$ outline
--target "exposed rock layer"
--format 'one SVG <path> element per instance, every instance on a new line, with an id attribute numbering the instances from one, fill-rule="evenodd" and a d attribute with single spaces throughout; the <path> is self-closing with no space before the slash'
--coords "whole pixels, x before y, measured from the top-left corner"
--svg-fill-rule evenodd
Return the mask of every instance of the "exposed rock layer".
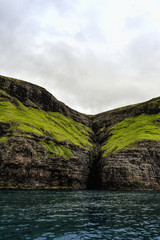
<path id="1" fill-rule="evenodd" d="M 91 189 L 160 189 L 160 140 L 145 138 L 138 141 L 132 146 L 125 147 L 117 151 L 113 150 L 106 154 L 103 146 L 107 145 L 113 134 L 110 129 L 118 124 L 131 117 L 136 117 L 146 113 L 149 117 L 160 113 L 160 98 L 154 99 L 147 102 L 114 110 L 91 116 L 79 113 L 60 102 L 44 89 L 40 87 L 30 83 L 0 76 L 0 89 L 3 90 L 0 94 L 0 102 L 3 110 L 1 116 L 6 113 L 5 108 L 3 103 L 7 101 L 19 108 L 20 103 L 27 108 L 48 112 L 57 112 L 70 119 L 73 119 L 74 128 L 77 135 L 74 139 L 88 136 L 85 144 L 74 142 L 71 138 L 67 140 L 62 138 L 57 139 L 43 128 L 43 135 L 30 130 L 20 130 L 9 114 L 7 121 L 1 118 L 0 122 L 0 187 L 27 188 L 54 188 Z M 159 123 L 159 117 L 152 123 L 156 125 L 157 133 L 160 136 Z M 55 122 L 57 129 L 62 128 L 63 122 Z M 27 124 L 24 119 L 24 125 L 35 130 L 35 126 Z M 54 150 L 49 146 L 54 146 L 55 149 L 59 149 L 59 153 L 55 154 Z M 36 127 L 36 131 L 41 131 L 42 129 Z M 81 129 L 81 134 L 80 136 L 77 129 Z M 52 121 L 56 121 L 52 118 L 46 117 Z"/>
<path id="2" fill-rule="evenodd" d="M 143 140 L 137 144 L 136 148 L 121 151 L 116 154 L 112 154 L 108 157 L 107 161 L 104 160 L 102 171 L 102 188 L 105 189 L 159 189 L 160 187 L 160 142 L 158 141 Z"/>

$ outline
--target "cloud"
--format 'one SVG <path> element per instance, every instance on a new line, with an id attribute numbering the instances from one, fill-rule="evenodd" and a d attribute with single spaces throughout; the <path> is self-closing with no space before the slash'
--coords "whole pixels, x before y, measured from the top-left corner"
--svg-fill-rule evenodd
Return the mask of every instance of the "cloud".
<path id="1" fill-rule="evenodd" d="M 129 62 L 131 66 L 140 71 L 146 72 L 151 71 L 160 71 L 158 62 L 160 57 L 160 34 L 158 34 L 155 32 L 151 32 L 147 34 L 142 34 L 137 36 L 136 38 L 132 40 L 127 50 L 129 59 Z"/>
<path id="2" fill-rule="evenodd" d="M 153 15 L 154 9 L 159 8 L 159 3 L 152 4 L 148 2 L 141 1 L 137 3 L 123 0 L 121 4 L 117 0 L 111 1 L 107 1 L 101 0 L 101 5 L 97 0 L 79 1 L 57 0 L 53 1 L 49 0 L 35 0 L 31 1 L 27 0 L 0 0 L 0 30 L 1 34 L 0 43 L 1 58 L 0 59 L 0 74 L 27 80 L 44 87 L 60 100 L 66 103 L 71 107 L 83 112 L 90 113 L 95 113 L 107 110 L 112 108 L 143 101 L 159 95 L 159 77 L 160 69 L 159 65 L 160 55 L 160 33 L 159 26 L 160 18 L 158 14 Z"/>
<path id="3" fill-rule="evenodd" d="M 76 0 L 53 0 L 55 1 L 50 1 L 50 2 L 58 11 L 60 15 L 64 15 L 69 12 L 71 12 L 75 10 L 75 8 L 74 8 L 76 4 L 75 1 Z"/>

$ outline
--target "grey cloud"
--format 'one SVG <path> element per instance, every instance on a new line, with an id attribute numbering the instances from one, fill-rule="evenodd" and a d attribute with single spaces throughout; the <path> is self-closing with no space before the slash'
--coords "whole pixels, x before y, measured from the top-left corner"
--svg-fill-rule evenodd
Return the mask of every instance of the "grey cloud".
<path id="1" fill-rule="evenodd" d="M 134 39 L 132 41 L 126 50 L 127 62 L 127 64 L 131 66 L 132 68 L 136 69 L 141 72 L 158 71 L 159 73 L 160 69 L 159 63 L 160 53 L 160 35 L 154 32 L 153 32 L 146 34 L 142 34 L 137 37 Z"/>
<path id="2" fill-rule="evenodd" d="M 138 103 L 144 97 L 139 87 L 139 84 L 135 84 L 134 78 L 126 73 L 120 73 L 120 66 L 117 65 L 106 60 L 106 63 L 102 62 L 105 60 L 99 58 L 90 51 L 86 51 L 84 56 L 80 51 L 74 48 L 63 43 L 58 43 L 60 44 L 50 46 L 45 52 L 50 54 L 54 53 L 55 57 L 52 58 L 52 61 L 49 60 L 48 63 L 52 63 L 48 68 L 44 77 L 49 79 L 49 76 L 53 76 L 53 81 L 49 80 L 50 88 L 54 89 L 55 87 L 60 90 L 62 95 L 66 96 L 62 98 L 71 106 L 78 107 L 79 104 L 84 110 L 88 109 L 88 111 L 96 113 L 97 112 L 104 111 L 114 106 L 129 104 L 134 103 L 135 98 Z"/>
<path id="3" fill-rule="evenodd" d="M 55 0 L 50 3 L 54 6 L 55 6 L 59 13 L 60 14 L 65 15 L 65 14 L 70 12 L 74 10 L 74 5 L 75 7 L 76 1 L 74 0 Z"/>
<path id="4" fill-rule="evenodd" d="M 85 33 L 82 31 L 80 31 L 76 33 L 75 36 L 75 40 L 83 44 L 84 43 L 87 41 L 87 37 Z"/>
<path id="5" fill-rule="evenodd" d="M 69 1 L 49 1 L 35 0 L 33 1 L 23 0 L 23 5 L 21 0 L 15 0 L 11 1 L 7 0 L 0 0 L 1 5 L 0 14 L 0 30 L 1 34 L 0 41 L 0 49 L 1 53 L 0 64 L 0 73 L 6 75 L 30 81 L 44 87 L 59 99 L 75 109 L 85 112 L 92 113 L 96 113 L 120 106 L 136 103 L 158 95 L 159 67 L 160 48 L 159 35 L 156 33 L 140 34 L 132 39 L 119 55 L 116 59 L 112 59 L 105 48 L 103 55 L 97 53 L 84 42 L 92 42 L 100 43 L 106 40 L 101 32 L 100 27 L 97 22 L 96 18 L 92 12 L 85 27 L 80 28 L 76 35 L 74 40 L 78 38 L 78 44 L 69 43 L 61 34 L 63 40 L 59 40 L 59 33 L 53 28 L 44 28 L 39 20 L 43 18 L 49 8 L 55 6 L 60 15 L 68 9 Z M 43 41 L 39 41 L 40 36 L 44 33 L 48 35 L 48 40 Z M 132 28 L 137 27 L 138 22 L 132 23 Z M 80 42 L 83 44 L 83 49 L 78 47 Z M 49 36 L 56 37 L 54 42 Z M 97 38 L 93 37 L 97 34 Z"/>
<path id="6" fill-rule="evenodd" d="M 141 101 L 142 95 L 140 88 L 140 84 L 136 86 L 134 79 L 126 73 L 120 71 L 120 66 L 112 62 L 107 59 L 105 60 L 97 57 L 91 50 L 87 50 L 83 53 L 75 47 L 62 42 L 54 44 L 50 43 L 43 44 L 43 51 L 38 54 L 34 53 L 33 55 L 24 51 L 15 56 L 9 67 L 13 72 L 17 72 L 23 76 L 27 76 L 25 80 L 30 80 L 44 87 L 55 95 L 56 89 L 60 90 L 59 91 L 57 96 L 59 100 L 63 101 L 70 106 L 78 110 L 82 108 L 84 112 L 95 113 L 107 110 L 113 107 L 129 104 Z"/>
<path id="7" fill-rule="evenodd" d="M 105 34 L 102 32 L 101 27 L 98 21 L 98 17 L 97 13 L 95 9 L 91 9 L 87 11 L 85 12 L 87 13 L 83 14 L 83 18 L 87 19 L 86 20 L 86 24 L 85 26 L 81 26 L 80 31 L 77 32 L 75 36 L 75 38 L 76 40 L 84 43 L 84 42 L 88 42 L 101 43 L 99 44 L 105 43 L 106 45 L 107 41 Z"/>
<path id="8" fill-rule="evenodd" d="M 139 29 L 137 30 L 141 30 L 144 25 L 145 25 L 144 16 L 142 17 L 143 16 L 140 16 L 136 17 L 127 17 L 126 22 L 124 26 L 124 30 L 125 29 L 129 31 L 133 31 Z"/>

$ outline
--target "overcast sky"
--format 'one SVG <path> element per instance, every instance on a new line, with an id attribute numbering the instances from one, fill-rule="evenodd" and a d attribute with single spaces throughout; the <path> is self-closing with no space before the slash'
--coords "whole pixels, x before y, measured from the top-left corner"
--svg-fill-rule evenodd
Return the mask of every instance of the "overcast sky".
<path id="1" fill-rule="evenodd" d="M 81 112 L 93 114 L 108 110 L 114 108 L 148 100 L 160 95 L 160 0 L 52 0 L 0 0 L 0 74 L 25 80 L 39 85 L 45 88 L 55 96 L 59 100 L 71 107 Z"/>

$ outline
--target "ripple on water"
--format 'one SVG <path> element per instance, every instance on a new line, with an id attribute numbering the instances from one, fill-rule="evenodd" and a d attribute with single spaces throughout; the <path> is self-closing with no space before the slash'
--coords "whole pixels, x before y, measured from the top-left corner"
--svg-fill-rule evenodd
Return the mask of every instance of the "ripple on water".
<path id="1" fill-rule="evenodd" d="M 160 208 L 159 204 L 160 200 L 160 192 L 144 192 L 102 191 L 22 191 L 0 190 L 0 211 L 1 215 L 0 222 L 0 240 L 10 239 L 41 240 L 51 239 L 60 240 L 97 239 L 109 240 L 113 239 L 142 240 L 140 239 L 153 240 L 160 240 Z"/>

